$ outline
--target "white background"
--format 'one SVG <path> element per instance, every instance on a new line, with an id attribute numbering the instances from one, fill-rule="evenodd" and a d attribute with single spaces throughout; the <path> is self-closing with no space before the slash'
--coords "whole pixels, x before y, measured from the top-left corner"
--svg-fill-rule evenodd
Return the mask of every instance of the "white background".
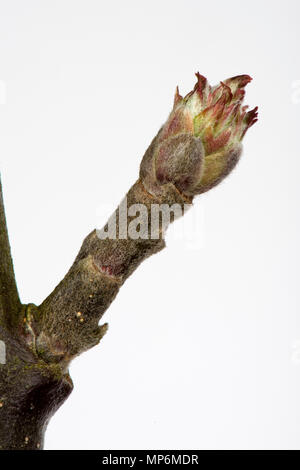
<path id="1" fill-rule="evenodd" d="M 187 93 L 195 84 L 194 71 L 206 75 L 212 84 L 236 74 L 247 73 L 255 79 L 248 87 L 246 101 L 251 107 L 259 106 L 259 121 L 248 133 L 244 141 L 244 154 L 239 166 L 223 184 L 196 200 L 193 214 L 200 214 L 202 231 L 199 246 L 187 246 L 184 240 L 170 241 L 166 250 L 146 261 L 129 279 L 104 317 L 110 324 L 109 332 L 100 345 L 74 361 L 70 369 L 76 389 L 50 423 L 46 437 L 46 449 L 125 449 L 300 448 L 300 406 L 299 231 L 300 169 L 299 120 L 300 114 L 299 1 L 185 1 L 1 0 L 0 8 L 0 158 L 8 221 L 18 283 L 23 302 L 40 303 L 63 277 L 73 260 L 85 235 L 96 226 L 103 207 L 116 206 L 137 176 L 140 158 L 171 109 L 175 85 L 179 85 L 182 93 Z"/>

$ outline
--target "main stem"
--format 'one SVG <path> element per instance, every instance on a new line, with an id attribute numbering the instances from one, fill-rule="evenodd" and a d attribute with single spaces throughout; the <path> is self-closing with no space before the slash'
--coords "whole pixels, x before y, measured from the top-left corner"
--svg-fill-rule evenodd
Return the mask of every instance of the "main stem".
<path id="1" fill-rule="evenodd" d="M 0 179 L 0 343 L 0 449 L 39 449 L 43 447 L 44 433 L 48 422 L 51 416 L 70 393 L 72 389 L 72 383 L 66 371 L 56 364 L 45 364 L 28 345 L 28 337 L 31 333 L 28 323 L 28 312 L 33 309 L 21 305 L 16 284 L 8 236 L 4 207 L 2 188 Z"/>
<path id="2" fill-rule="evenodd" d="M 4 314 L 7 312 L 15 312 L 19 311 L 21 306 L 17 289 L 14 272 L 9 241 L 4 206 L 1 178 L 0 176 L 0 316 L 2 317 L 6 316 L 8 321 L 12 321 L 12 316 Z"/>
<path id="3" fill-rule="evenodd" d="M 98 343 L 107 330 L 107 325 L 98 326 L 100 319 L 115 297 L 124 282 L 143 260 L 165 247 L 162 229 L 157 239 L 124 239 L 118 236 L 114 239 L 100 239 L 95 230 L 86 238 L 73 265 L 63 280 L 40 306 L 21 304 L 17 292 L 7 232 L 2 195 L 1 193 L 1 299 L 0 338 L 6 349 L 6 364 L 0 364 L 0 449 L 42 449 L 45 431 L 50 418 L 71 392 L 73 386 L 68 371 L 70 360 Z M 147 207 L 149 214 L 152 203 L 178 203 L 183 206 L 186 201 L 173 185 L 168 185 L 163 195 L 157 197 L 147 192 L 142 182 L 138 180 L 129 191 L 126 199 L 128 208 L 134 204 L 142 204 Z M 127 215 L 127 227 L 133 218 Z M 151 229 L 149 218 L 149 235 Z"/>

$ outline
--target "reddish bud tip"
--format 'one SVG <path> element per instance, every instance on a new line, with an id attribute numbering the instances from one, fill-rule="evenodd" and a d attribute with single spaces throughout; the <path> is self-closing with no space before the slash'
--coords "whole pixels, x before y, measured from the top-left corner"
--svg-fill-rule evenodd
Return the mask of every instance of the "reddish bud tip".
<path id="1" fill-rule="evenodd" d="M 183 98 L 180 94 L 179 92 L 179 88 L 177 85 L 174 98 L 174 103 L 173 107 L 174 109 L 177 105 L 178 104 L 183 100 Z"/>

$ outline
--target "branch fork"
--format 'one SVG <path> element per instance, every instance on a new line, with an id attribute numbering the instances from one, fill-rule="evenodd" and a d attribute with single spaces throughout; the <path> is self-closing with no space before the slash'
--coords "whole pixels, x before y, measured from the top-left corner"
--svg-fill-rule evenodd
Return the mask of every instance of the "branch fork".
<path id="1" fill-rule="evenodd" d="M 157 238 L 151 237 L 151 218 L 147 217 L 146 238 L 133 238 L 120 236 L 120 220 L 118 209 L 114 215 L 116 222 L 116 238 L 101 238 L 95 229 L 86 237 L 73 264 L 64 278 L 41 305 L 22 305 L 18 293 L 14 273 L 5 217 L 2 189 L 0 180 L 0 340 L 5 343 L 6 363 L 0 363 L 0 449 L 42 449 L 44 440 L 44 434 L 50 418 L 71 393 L 73 386 L 68 370 L 71 360 L 83 352 L 98 344 L 107 331 L 108 325 L 98 323 L 126 280 L 145 259 L 165 248 L 164 233 L 166 227 L 160 222 Z M 141 161 L 139 178 L 126 195 L 126 221 L 128 226 L 134 219 L 129 210 L 134 204 L 142 204 L 150 214 L 152 205 L 178 205 L 184 214 L 184 206 L 192 204 L 194 196 L 209 190 L 225 178 L 236 164 L 241 154 L 241 142 L 247 130 L 257 119 L 257 107 L 250 111 L 242 104 L 245 92 L 244 87 L 252 79 L 245 74 L 227 80 L 212 88 L 203 76 L 197 74 L 197 82 L 193 90 L 183 98 L 176 90 L 174 106 L 167 121 L 153 140 Z"/>

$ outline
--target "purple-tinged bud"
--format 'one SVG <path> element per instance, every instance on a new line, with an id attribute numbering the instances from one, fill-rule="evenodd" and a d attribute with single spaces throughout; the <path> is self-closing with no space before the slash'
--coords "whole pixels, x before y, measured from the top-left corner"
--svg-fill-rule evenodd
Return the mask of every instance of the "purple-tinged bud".
<path id="1" fill-rule="evenodd" d="M 245 92 L 244 88 L 252 79 L 247 75 L 237 76 L 226 80 L 215 87 L 210 87 L 205 77 L 197 73 L 197 82 L 193 90 L 184 97 L 179 94 L 178 87 L 176 90 L 173 109 L 167 121 L 158 134 L 147 151 L 142 162 L 140 176 L 148 190 L 154 192 L 160 191 L 163 184 L 173 183 L 179 191 L 189 196 L 193 196 L 209 190 L 227 176 L 236 164 L 241 154 L 242 147 L 241 142 L 248 128 L 257 121 L 257 108 L 247 112 L 248 107 L 242 105 Z"/>

